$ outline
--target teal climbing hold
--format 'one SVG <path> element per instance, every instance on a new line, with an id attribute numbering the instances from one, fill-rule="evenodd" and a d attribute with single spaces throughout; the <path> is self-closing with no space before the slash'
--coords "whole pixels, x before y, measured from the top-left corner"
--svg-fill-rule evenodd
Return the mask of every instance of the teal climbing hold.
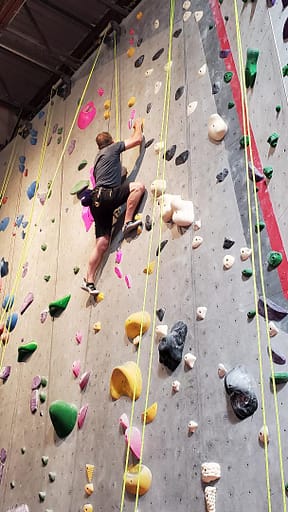
<path id="1" fill-rule="evenodd" d="M 18 314 L 15 312 L 13 313 L 7 317 L 6 324 L 6 329 L 10 332 L 12 332 L 14 329 L 17 323 L 18 319 Z"/>
<path id="2" fill-rule="evenodd" d="M 78 411 L 76 405 L 72 404 L 66 402 L 61 400 L 57 400 L 50 405 L 49 409 L 49 413 L 51 421 L 58 437 L 63 438 L 69 435 L 72 431 L 76 423 L 77 419 Z"/>
<path id="3" fill-rule="evenodd" d="M 274 375 L 275 384 L 279 384 L 286 383 L 288 382 L 288 372 L 277 372 L 272 375 L 270 377 L 271 382 L 273 379 L 273 377 Z"/>
<path id="4" fill-rule="evenodd" d="M 275 268 L 279 266 L 281 263 L 283 259 L 283 257 L 281 253 L 276 251 L 270 251 L 267 257 L 267 259 L 268 263 L 271 268 Z"/>
<path id="5" fill-rule="evenodd" d="M 45 402 L 47 397 L 46 393 L 42 392 L 39 393 L 40 402 L 43 403 Z"/>
<path id="6" fill-rule="evenodd" d="M 58 317 L 66 308 L 70 300 L 71 296 L 72 295 L 68 295 L 64 297 L 49 304 L 49 312 L 52 318 L 53 317 Z"/>
<path id="7" fill-rule="evenodd" d="M 257 71 L 257 62 L 259 55 L 259 50 L 257 49 L 248 48 L 247 50 L 245 72 L 245 82 L 246 88 L 250 87 L 253 88 L 256 79 Z"/>
<path id="8" fill-rule="evenodd" d="M 280 113 L 281 109 L 281 105 L 277 105 L 275 108 L 276 112 L 279 113 Z"/>
<path id="9" fill-rule="evenodd" d="M 224 78 L 224 82 L 226 83 L 230 83 L 233 77 L 233 72 L 228 72 L 230 71 L 226 72 L 225 71 Z"/>
<path id="10" fill-rule="evenodd" d="M 81 192 L 87 188 L 88 188 L 90 183 L 89 180 L 82 180 L 78 182 L 77 182 L 71 190 L 70 193 L 72 195 L 74 195 L 80 192 Z"/>
<path id="11" fill-rule="evenodd" d="M 270 145 L 271 147 L 275 148 L 277 145 L 279 139 L 279 135 L 275 132 L 274 132 L 268 137 L 267 141 Z"/>
<path id="12" fill-rule="evenodd" d="M 247 318 L 251 320 L 252 319 L 256 316 L 256 310 L 249 310 L 247 313 Z"/>
<path id="13" fill-rule="evenodd" d="M 228 109 L 232 109 L 235 105 L 234 101 L 229 101 L 228 104 Z"/>
<path id="14" fill-rule="evenodd" d="M 263 168 L 263 172 L 265 176 L 267 179 L 271 179 L 273 174 L 273 168 L 270 166 L 268 166 Z"/>
<path id="15" fill-rule="evenodd" d="M 38 346 L 36 342 L 33 341 L 24 345 L 20 345 L 18 348 L 18 362 L 22 362 L 26 361 L 28 357 L 34 353 Z"/>
<path id="16" fill-rule="evenodd" d="M 282 69 L 282 73 L 283 77 L 284 77 L 288 76 L 288 64 L 287 64 L 283 66 Z"/>
<path id="17" fill-rule="evenodd" d="M 255 232 L 257 233 L 262 231 L 265 227 L 265 223 L 262 221 L 261 221 L 257 224 L 255 224 Z"/>
<path id="18" fill-rule="evenodd" d="M 253 274 L 253 273 L 252 269 L 243 269 L 242 272 L 243 277 L 248 278 L 250 278 Z"/>
<path id="19" fill-rule="evenodd" d="M 240 140 L 239 142 L 240 144 L 240 146 L 243 150 L 245 146 L 249 146 L 250 142 L 249 136 L 247 135 L 245 136 L 243 135 Z"/>

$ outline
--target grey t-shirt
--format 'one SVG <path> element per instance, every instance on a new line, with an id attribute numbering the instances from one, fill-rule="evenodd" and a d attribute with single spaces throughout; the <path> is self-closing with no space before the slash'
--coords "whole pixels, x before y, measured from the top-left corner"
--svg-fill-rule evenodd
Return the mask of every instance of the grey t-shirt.
<path id="1" fill-rule="evenodd" d="M 125 149 L 125 144 L 123 140 L 119 142 L 113 143 L 100 150 L 96 157 L 94 169 L 94 176 L 96 183 L 96 187 L 101 187 L 99 186 L 110 188 L 120 186 L 121 182 L 121 172 L 122 168 L 120 160 L 120 155 Z"/>

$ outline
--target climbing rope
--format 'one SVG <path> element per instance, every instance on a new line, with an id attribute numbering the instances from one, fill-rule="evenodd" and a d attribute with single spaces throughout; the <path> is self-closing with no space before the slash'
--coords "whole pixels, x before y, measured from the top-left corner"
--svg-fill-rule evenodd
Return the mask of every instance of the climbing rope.
<path id="1" fill-rule="evenodd" d="M 283 464 L 283 455 L 281 439 L 278 402 L 277 395 L 273 364 L 271 344 L 270 340 L 266 299 L 266 295 L 263 272 L 263 263 L 260 230 L 257 228 L 257 234 L 258 256 L 260 281 L 264 304 L 265 324 L 270 366 L 275 411 L 280 472 L 283 507 L 283 511 L 286 512 L 286 505 L 285 484 Z M 267 418 L 264 387 L 263 364 L 263 359 L 261 345 L 261 339 L 257 295 L 258 297 L 257 288 L 255 266 L 255 256 L 253 236 L 252 213 L 249 179 L 248 153 L 246 143 L 244 144 L 245 154 L 245 163 L 249 222 L 250 238 L 252 253 L 252 262 L 253 280 L 254 298 L 256 314 L 256 321 L 260 382 L 263 422 L 265 429 L 267 426 L 266 418 Z M 241 100 L 244 137 L 248 136 L 248 140 L 251 141 L 251 135 L 247 95 L 245 87 L 245 70 L 243 57 L 241 36 L 237 5 L 236 0 L 234 0 L 234 7 L 236 24 L 237 44 L 240 72 Z M 272 511 L 271 498 L 267 436 L 264 436 L 265 470 L 268 506 L 268 512 Z M 259 226 L 259 209 L 257 195 L 255 174 L 252 170 L 253 186 L 253 194 L 255 207 L 256 221 L 256 225 Z M 252 167 L 254 169 L 253 153 L 251 145 L 249 142 L 249 155 Z"/>
<path id="2" fill-rule="evenodd" d="M 167 144 L 168 125 L 170 100 L 171 80 L 171 69 L 172 39 L 175 9 L 175 0 L 170 0 L 170 7 L 169 40 L 167 74 L 165 84 L 164 102 L 163 109 L 160 138 L 160 143 L 164 140 L 164 155 L 166 150 Z M 156 315 L 160 267 L 160 250 L 158 250 L 157 264 L 155 282 L 155 286 L 152 330 L 149 357 L 147 384 L 144 411 L 147 409 L 148 405 L 151 382 L 153 355 L 156 323 Z M 127 443 L 127 447 L 124 474 L 121 497 L 120 512 L 123 512 L 125 493 L 125 482 L 127 475 L 131 438 L 131 433 L 135 411 L 136 393 L 136 385 L 134 385 L 129 426 L 130 426 Z M 149 275 L 147 271 L 145 281 L 143 298 L 142 315 L 136 364 L 139 366 L 141 351 L 141 345 L 143 330 L 143 322 L 147 299 Z M 151 261 L 152 248 L 156 211 L 157 198 L 155 189 L 153 201 L 152 224 L 150 235 L 147 260 L 147 269 L 149 268 Z M 140 474 L 143 456 L 145 436 L 146 416 L 144 413 L 143 427 L 141 437 L 141 444 L 138 475 Z M 161 157 L 161 150 L 158 155 L 156 178 L 158 178 L 160 173 L 160 161 L 163 165 L 162 179 L 164 179 L 165 173 L 166 159 Z M 159 227 L 158 248 L 160 247 L 163 220 L 162 222 L 163 194 L 161 200 L 161 210 Z M 135 499 L 134 512 L 137 511 L 139 496 L 140 478 L 138 478 Z"/>

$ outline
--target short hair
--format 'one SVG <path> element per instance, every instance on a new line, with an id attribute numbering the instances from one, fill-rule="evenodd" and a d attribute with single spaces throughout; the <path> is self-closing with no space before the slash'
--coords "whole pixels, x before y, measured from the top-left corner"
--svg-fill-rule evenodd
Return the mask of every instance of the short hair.
<path id="1" fill-rule="evenodd" d="M 96 137 L 96 142 L 100 150 L 113 143 L 113 139 L 110 133 L 108 132 L 100 132 Z"/>

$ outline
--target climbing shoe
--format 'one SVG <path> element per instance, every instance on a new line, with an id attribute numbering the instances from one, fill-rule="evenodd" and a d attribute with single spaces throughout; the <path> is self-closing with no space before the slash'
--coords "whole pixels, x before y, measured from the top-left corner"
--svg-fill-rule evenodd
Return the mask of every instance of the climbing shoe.
<path id="1" fill-rule="evenodd" d="M 124 224 L 122 231 L 124 236 L 131 232 L 132 231 L 137 229 L 139 227 L 137 226 L 142 226 L 142 221 L 140 220 L 133 220 L 135 221 L 130 221 Z"/>
<path id="2" fill-rule="evenodd" d="M 86 291 L 91 295 L 95 296 L 99 294 L 99 290 L 96 289 L 94 283 L 92 282 L 88 282 L 84 279 L 83 283 L 81 287 L 82 290 Z"/>

